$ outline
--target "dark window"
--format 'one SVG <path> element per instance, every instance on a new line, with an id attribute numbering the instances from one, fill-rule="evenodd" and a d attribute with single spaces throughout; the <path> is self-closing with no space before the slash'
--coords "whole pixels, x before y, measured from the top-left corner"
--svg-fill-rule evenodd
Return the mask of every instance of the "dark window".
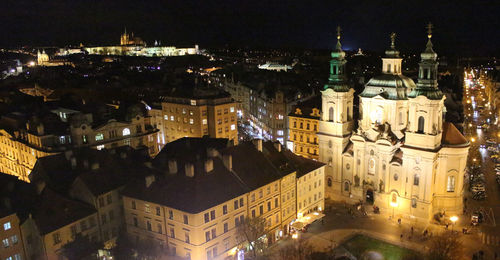
<path id="1" fill-rule="evenodd" d="M 213 210 L 210 212 L 210 216 L 211 220 L 214 220 L 215 218 L 215 210 Z"/>
<path id="2" fill-rule="evenodd" d="M 235 200 L 234 203 L 234 208 L 235 210 L 239 208 L 239 206 L 237 205 L 239 205 L 237 200 Z"/>
<path id="3" fill-rule="evenodd" d="M 244 202 L 243 198 L 240 198 L 239 201 L 239 206 L 242 207 L 243 207 L 244 203 Z"/>
<path id="4" fill-rule="evenodd" d="M 419 185 L 419 176 L 420 175 L 416 174 L 414 176 L 414 185 L 417 186 Z"/>
<path id="5" fill-rule="evenodd" d="M 228 223 L 224 223 L 224 233 L 228 232 Z"/>
<path id="6" fill-rule="evenodd" d="M 425 120 L 423 116 L 420 116 L 418 119 L 418 133 L 424 133 L 424 130 Z"/>
<path id="7" fill-rule="evenodd" d="M 183 216 L 184 224 L 188 224 L 188 216 L 186 215 Z"/>
<path id="8" fill-rule="evenodd" d="M 157 225 L 159 235 L 160 234 L 162 234 L 162 226 L 159 222 Z"/>
<path id="9" fill-rule="evenodd" d="M 132 209 L 136 209 L 136 205 L 135 201 L 133 201 L 131 202 L 132 206 Z"/>
<path id="10" fill-rule="evenodd" d="M 210 221 L 209 217 L 209 213 L 205 213 L 204 215 L 204 219 L 205 223 L 208 223 Z"/>
<path id="11" fill-rule="evenodd" d="M 333 121 L 334 119 L 334 111 L 333 107 L 330 107 L 329 110 L 329 121 Z"/>
<path id="12" fill-rule="evenodd" d="M 210 241 L 210 231 L 207 231 L 205 232 L 206 242 Z"/>
<path id="13" fill-rule="evenodd" d="M 147 221 L 147 230 L 149 231 L 153 230 L 152 229 L 150 221 Z"/>
<path id="14" fill-rule="evenodd" d="M 263 213 L 263 205 L 260 205 L 259 210 L 261 216 Z"/>
<path id="15" fill-rule="evenodd" d="M 171 219 L 172 221 L 173 217 L 173 211 L 171 210 L 169 210 L 169 219 Z"/>
<path id="16" fill-rule="evenodd" d="M 328 178 L 327 180 L 327 184 L 330 188 L 332 186 L 332 182 L 331 178 Z"/>
<path id="17" fill-rule="evenodd" d="M 223 213 L 224 215 L 227 214 L 227 205 L 224 205 L 223 208 Z"/>
<path id="18" fill-rule="evenodd" d="M 275 208 L 278 207 L 278 200 L 279 202 L 278 198 L 275 198 Z"/>
<path id="19" fill-rule="evenodd" d="M 160 213 L 160 207 L 156 207 L 156 215 L 158 216 L 162 215 Z"/>
<path id="20" fill-rule="evenodd" d="M 271 209 L 271 201 L 268 201 L 267 204 L 268 211 L 272 210 Z"/>
<path id="21" fill-rule="evenodd" d="M 135 216 L 133 219 L 134 225 L 136 227 L 138 227 L 138 220 Z"/>

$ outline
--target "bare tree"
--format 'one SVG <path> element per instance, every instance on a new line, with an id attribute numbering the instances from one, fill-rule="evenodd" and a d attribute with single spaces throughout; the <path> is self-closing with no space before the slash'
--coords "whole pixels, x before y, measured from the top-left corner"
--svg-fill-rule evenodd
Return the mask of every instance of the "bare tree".
<path id="1" fill-rule="evenodd" d="M 429 259 L 436 260 L 450 260 L 461 259 L 463 256 L 463 247 L 458 235 L 456 235 L 450 232 L 444 232 L 440 234 L 435 236 L 431 240 L 429 244 L 429 249 L 427 255 Z"/>
<path id="2" fill-rule="evenodd" d="M 266 222 L 264 218 L 258 217 L 248 218 L 237 226 L 236 233 L 237 231 L 236 238 L 239 244 L 242 244 L 248 241 L 250 250 L 254 258 L 260 253 L 263 252 L 266 246 L 265 242 L 260 239 L 266 232 Z"/>
<path id="3" fill-rule="evenodd" d="M 277 253 L 277 255 L 275 255 L 275 259 L 280 260 L 304 260 L 311 259 L 311 255 L 313 254 L 313 248 L 305 239 L 299 238 L 299 239 L 292 241 L 292 243 L 281 248 Z"/>

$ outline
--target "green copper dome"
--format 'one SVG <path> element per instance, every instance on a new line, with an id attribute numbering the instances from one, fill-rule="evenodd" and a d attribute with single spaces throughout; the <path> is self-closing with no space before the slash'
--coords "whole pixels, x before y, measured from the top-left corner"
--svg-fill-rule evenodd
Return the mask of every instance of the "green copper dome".
<path id="1" fill-rule="evenodd" d="M 387 99 L 396 100 L 403 100 L 407 99 L 408 93 L 416 87 L 414 81 L 408 77 L 401 75 L 387 74 L 383 74 L 373 78 L 369 80 L 360 96 L 370 98 L 379 95 Z"/>

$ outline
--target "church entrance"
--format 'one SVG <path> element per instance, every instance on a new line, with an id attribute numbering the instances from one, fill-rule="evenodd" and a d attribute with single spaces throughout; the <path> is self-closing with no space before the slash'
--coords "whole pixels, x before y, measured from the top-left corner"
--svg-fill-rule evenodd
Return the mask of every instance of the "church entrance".
<path id="1" fill-rule="evenodd" d="M 366 191 L 366 195 L 365 200 L 367 204 L 372 205 L 373 205 L 374 201 L 374 193 L 372 189 L 367 189 Z"/>

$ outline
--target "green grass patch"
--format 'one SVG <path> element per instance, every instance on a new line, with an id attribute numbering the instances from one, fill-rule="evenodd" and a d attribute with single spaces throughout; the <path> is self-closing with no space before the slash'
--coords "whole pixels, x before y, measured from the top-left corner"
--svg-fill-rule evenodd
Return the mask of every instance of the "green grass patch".
<path id="1" fill-rule="evenodd" d="M 372 251 L 380 253 L 384 258 L 386 260 L 416 259 L 421 259 L 421 256 L 417 253 L 411 250 L 401 247 L 379 240 L 363 235 L 358 234 L 349 239 L 343 243 L 341 245 L 358 259 L 362 256 L 367 252 Z"/>

